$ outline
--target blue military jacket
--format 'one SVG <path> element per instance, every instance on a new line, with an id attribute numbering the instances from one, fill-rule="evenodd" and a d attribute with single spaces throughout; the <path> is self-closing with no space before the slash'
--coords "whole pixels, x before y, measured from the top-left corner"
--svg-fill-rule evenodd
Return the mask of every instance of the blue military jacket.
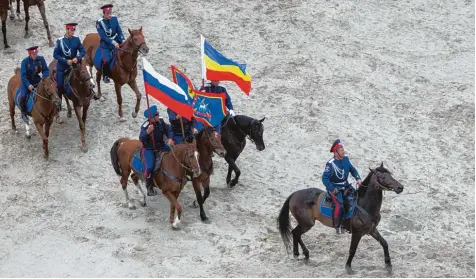
<path id="1" fill-rule="evenodd" d="M 48 66 L 43 56 L 37 56 L 37 59 L 33 60 L 28 56 L 22 60 L 20 69 L 21 73 L 21 79 L 22 83 L 26 88 L 30 85 L 38 85 L 41 80 L 41 78 L 45 78 L 49 76 L 49 71 Z M 39 73 L 41 73 L 42 77 L 40 77 Z"/>
<path id="2" fill-rule="evenodd" d="M 221 86 L 217 86 L 209 85 L 204 87 L 203 87 L 199 90 L 201 91 L 205 90 L 203 91 L 210 93 L 225 93 L 226 95 L 225 105 L 228 109 L 229 110 L 233 110 L 233 107 L 231 99 L 225 88 Z"/>
<path id="3" fill-rule="evenodd" d="M 333 158 L 327 162 L 324 172 L 322 176 L 322 181 L 325 186 L 327 190 L 332 192 L 336 188 L 343 189 L 349 186 L 349 184 L 347 180 L 349 173 L 357 180 L 361 179 L 359 173 L 352 164 L 346 154 L 342 160 L 337 160 Z"/>
<path id="4" fill-rule="evenodd" d="M 172 138 L 173 135 L 170 126 L 164 122 L 164 121 L 161 117 L 160 121 L 154 124 L 154 130 L 151 134 L 147 134 L 147 128 L 151 125 L 147 119 L 141 127 L 139 138 L 142 143 L 144 148 L 149 149 L 154 149 L 153 139 L 155 142 L 155 148 L 157 151 L 161 150 L 161 146 L 165 144 L 163 136 L 165 135 L 168 138 Z M 152 140 L 152 133 L 154 134 Z"/>
<path id="5" fill-rule="evenodd" d="M 118 21 L 117 17 L 112 16 L 110 20 L 103 18 L 97 20 L 96 24 L 96 28 L 98 33 L 101 38 L 100 47 L 107 49 L 114 49 L 113 40 L 120 44 L 122 44 L 125 40 L 123 33 Z"/>
<path id="6" fill-rule="evenodd" d="M 79 37 L 75 36 L 68 38 L 64 36 L 56 41 L 56 46 L 53 53 L 53 57 L 58 61 L 57 68 L 60 72 L 65 70 L 70 66 L 67 64 L 67 60 L 70 60 L 76 57 L 79 61 L 85 55 L 85 51 L 83 47 L 82 43 Z"/>

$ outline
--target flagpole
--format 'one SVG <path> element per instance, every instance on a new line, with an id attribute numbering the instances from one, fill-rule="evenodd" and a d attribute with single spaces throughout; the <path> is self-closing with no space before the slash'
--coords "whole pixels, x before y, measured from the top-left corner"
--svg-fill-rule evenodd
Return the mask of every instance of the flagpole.
<path id="1" fill-rule="evenodd" d="M 151 122 L 151 114 L 150 110 L 149 99 L 148 94 L 146 89 L 145 94 L 146 92 L 146 97 L 147 107 L 148 115 L 149 125 Z M 154 129 L 151 133 L 152 135 L 153 148 L 154 154 L 156 150 L 155 143 L 154 134 L 155 126 Z M 154 125 L 153 122 L 152 125 Z"/>
<path id="2" fill-rule="evenodd" d="M 205 83 L 206 70 L 205 66 L 204 55 L 204 42 L 205 40 L 202 34 L 201 37 L 201 63 L 202 81 L 202 88 L 204 87 Z"/>

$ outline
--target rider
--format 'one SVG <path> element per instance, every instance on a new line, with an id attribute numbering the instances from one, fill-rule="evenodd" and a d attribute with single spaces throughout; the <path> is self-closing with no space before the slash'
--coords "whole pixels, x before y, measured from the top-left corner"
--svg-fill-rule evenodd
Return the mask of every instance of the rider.
<path id="1" fill-rule="evenodd" d="M 204 91 L 208 93 L 224 93 L 226 94 L 225 105 L 228 110 L 230 116 L 234 116 L 235 115 L 231 99 L 227 91 L 223 86 L 219 86 L 219 81 L 217 80 L 212 80 L 209 86 L 202 86 L 199 91 Z M 219 124 L 215 127 L 215 130 L 219 133 L 221 133 L 221 124 Z"/>
<path id="2" fill-rule="evenodd" d="M 61 38 L 57 39 L 56 46 L 53 53 L 53 56 L 57 61 L 56 78 L 58 91 L 58 95 L 61 101 L 62 95 L 66 93 L 65 84 L 65 71 L 69 69 L 72 65 L 77 63 L 84 57 L 85 53 L 81 40 L 78 36 L 74 35 L 76 30 L 77 23 L 66 23 L 65 26 L 66 31 L 65 35 Z M 61 104 L 58 109 L 61 110 Z"/>
<path id="3" fill-rule="evenodd" d="M 147 119 L 141 127 L 139 138 L 143 145 L 144 151 L 144 156 L 146 160 L 146 171 L 145 175 L 147 179 L 147 186 L 148 196 L 156 195 L 153 185 L 153 173 L 155 164 L 159 154 L 163 151 L 170 151 L 170 146 L 174 144 L 172 138 L 172 132 L 169 125 L 165 123 L 163 119 L 159 116 L 158 107 L 154 105 L 144 111 L 144 117 L 149 118 L 149 112 L 150 114 L 150 121 Z M 164 135 L 168 140 L 169 147 L 166 145 L 164 141 Z"/>
<path id="4" fill-rule="evenodd" d="M 198 131 L 196 127 L 196 121 L 193 117 L 191 122 L 187 119 L 180 116 L 182 115 L 177 114 L 169 108 L 167 108 L 167 112 L 169 117 L 169 121 L 171 126 L 172 134 L 172 138 L 174 142 L 174 144 L 179 144 L 183 142 L 184 138 L 186 139 L 198 133 Z M 183 123 L 183 128 L 185 133 L 185 137 L 183 136 L 182 131 L 182 125 Z M 180 119 L 182 119 L 182 124 L 181 123 Z"/>
<path id="5" fill-rule="evenodd" d="M 102 70 L 103 80 L 106 84 L 110 82 L 109 78 L 104 70 L 105 66 L 106 68 L 110 62 L 114 49 L 119 47 L 125 40 L 123 33 L 118 21 L 117 17 L 112 15 L 113 4 L 108 4 L 101 7 L 103 11 L 103 17 L 96 22 L 96 28 L 99 35 L 101 39 L 100 42 L 100 47 L 98 50 L 102 52 L 103 57 Z"/>
<path id="6" fill-rule="evenodd" d="M 322 177 L 322 181 L 333 200 L 335 206 L 333 212 L 333 222 L 337 235 L 341 226 L 341 219 L 344 214 L 341 210 L 342 205 L 347 206 L 344 202 L 343 192 L 351 186 L 347 180 L 349 173 L 356 179 L 356 185 L 359 186 L 362 182 L 359 174 L 355 167 L 353 166 L 348 157 L 344 153 L 344 147 L 339 139 L 336 139 L 329 152 L 334 153 L 334 158 L 330 159 L 327 163 Z M 342 228 L 340 233 L 344 233 L 344 228 Z"/>
<path id="7" fill-rule="evenodd" d="M 44 57 L 38 55 L 38 46 L 34 46 L 27 49 L 29 56 L 23 59 L 21 63 L 21 87 L 20 98 L 19 102 L 23 120 L 28 121 L 26 109 L 27 102 L 28 98 L 27 97 L 30 91 L 37 87 L 40 82 L 42 77 L 43 78 L 49 77 L 49 70 L 46 61 Z M 39 73 L 42 73 L 41 78 L 39 74 Z"/>

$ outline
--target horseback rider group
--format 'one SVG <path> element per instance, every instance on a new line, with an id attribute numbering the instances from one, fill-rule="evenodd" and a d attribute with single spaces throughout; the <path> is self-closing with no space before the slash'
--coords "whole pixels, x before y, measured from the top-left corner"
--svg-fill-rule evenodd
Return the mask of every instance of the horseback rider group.
<path id="1" fill-rule="evenodd" d="M 139 139 L 143 143 L 146 166 L 146 174 L 148 195 L 156 195 L 153 185 L 152 175 L 156 161 L 160 156 L 160 152 L 169 151 L 171 146 L 178 144 L 198 133 L 198 122 L 193 118 L 191 122 L 177 114 L 169 108 L 167 109 L 170 125 L 166 123 L 160 116 L 157 107 L 154 105 L 144 112 L 144 117 L 148 119 L 141 126 Z M 347 200 L 343 193 L 352 186 L 347 181 L 349 173 L 356 179 L 356 185 L 359 186 L 362 182 L 358 172 L 344 153 L 344 147 L 338 138 L 332 146 L 330 152 L 334 154 L 333 158 L 327 162 L 322 177 L 322 181 L 334 202 L 333 217 L 333 222 L 337 233 L 343 233 L 341 226 L 341 219 L 348 207 Z M 113 5 L 108 4 L 101 7 L 104 16 L 96 22 L 96 28 L 100 38 L 100 46 L 94 58 L 100 59 L 104 83 L 110 83 L 108 66 L 113 56 L 114 52 L 125 40 L 123 33 L 117 18 L 111 14 Z M 52 56 L 58 61 L 56 78 L 58 89 L 58 93 L 60 97 L 66 92 L 65 85 L 65 72 L 74 64 L 79 63 L 86 53 L 80 39 L 75 34 L 77 23 L 67 23 L 66 32 L 62 38 L 58 39 Z M 32 91 L 41 79 L 39 73 L 44 78 L 49 76 L 47 64 L 43 56 L 38 56 L 38 45 L 27 49 L 29 55 L 21 62 L 21 78 L 22 82 L 20 98 L 20 105 L 23 119 L 27 119 L 26 114 L 26 105 L 28 93 Z M 231 99 L 226 89 L 219 85 L 219 81 L 213 79 L 209 85 L 203 87 L 199 90 L 209 93 L 226 93 L 225 105 L 230 116 L 235 115 Z M 221 124 L 213 128 L 219 133 L 221 132 Z"/>

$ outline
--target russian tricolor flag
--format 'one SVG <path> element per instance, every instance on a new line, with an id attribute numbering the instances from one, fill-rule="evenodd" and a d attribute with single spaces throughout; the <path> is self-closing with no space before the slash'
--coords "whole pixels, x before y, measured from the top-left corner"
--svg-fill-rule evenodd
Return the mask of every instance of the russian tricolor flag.
<path id="1" fill-rule="evenodd" d="M 156 72 L 150 63 L 143 57 L 143 70 L 144 84 L 146 93 L 167 107 L 189 120 L 191 120 L 194 112 L 191 103 L 192 101 L 180 86 L 172 82 L 165 77 Z"/>

